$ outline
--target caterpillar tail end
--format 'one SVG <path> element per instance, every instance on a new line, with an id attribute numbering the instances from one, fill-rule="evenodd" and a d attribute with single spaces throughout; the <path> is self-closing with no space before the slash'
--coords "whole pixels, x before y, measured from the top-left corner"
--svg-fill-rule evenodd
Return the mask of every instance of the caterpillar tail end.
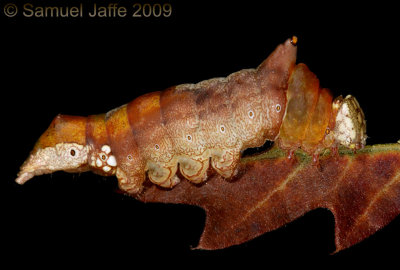
<path id="1" fill-rule="evenodd" d="M 81 172 L 89 170 L 88 161 L 89 148 L 86 144 L 85 130 L 86 124 L 86 118 L 74 116 L 58 115 L 52 122 L 49 127 L 42 135 L 37 142 L 26 161 L 22 165 L 15 181 L 19 184 L 23 184 L 35 176 L 46 174 L 61 170 L 69 172 Z"/>
<path id="2" fill-rule="evenodd" d="M 32 172 L 25 172 L 21 171 L 18 175 L 15 181 L 17 183 L 21 185 L 23 184 L 35 176 L 36 175 Z"/>

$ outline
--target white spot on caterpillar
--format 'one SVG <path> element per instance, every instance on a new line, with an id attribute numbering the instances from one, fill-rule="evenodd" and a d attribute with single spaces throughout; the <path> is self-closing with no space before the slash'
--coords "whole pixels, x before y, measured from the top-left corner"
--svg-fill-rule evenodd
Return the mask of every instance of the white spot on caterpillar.
<path id="1" fill-rule="evenodd" d="M 101 149 L 101 151 L 102 151 L 107 154 L 108 154 L 112 151 L 111 150 L 110 146 L 106 145 L 103 145 Z"/>
<path id="2" fill-rule="evenodd" d="M 225 126 L 223 125 L 221 125 L 220 128 L 221 133 L 225 133 Z"/>
<path id="3" fill-rule="evenodd" d="M 104 166 L 103 169 L 105 172 L 109 172 L 111 169 L 112 168 L 108 166 Z"/>
<path id="4" fill-rule="evenodd" d="M 156 143 L 154 148 L 157 150 L 161 149 L 159 148 L 161 147 L 157 144 Z"/>
<path id="5" fill-rule="evenodd" d="M 98 157 L 96 161 L 96 166 L 99 167 L 100 167 L 104 164 L 102 162 Z"/>
<path id="6" fill-rule="evenodd" d="M 108 158 L 107 163 L 107 164 L 113 167 L 117 166 L 117 163 L 115 157 L 112 155 Z"/>
<path id="7" fill-rule="evenodd" d="M 192 141 L 192 136 L 191 135 L 187 135 L 186 137 L 188 141 Z"/>
<path id="8" fill-rule="evenodd" d="M 280 112 L 281 110 L 281 105 L 280 104 L 276 104 L 275 108 L 277 112 Z"/>
<path id="9" fill-rule="evenodd" d="M 254 113 L 251 109 L 248 113 L 249 118 L 252 119 L 254 118 Z"/>

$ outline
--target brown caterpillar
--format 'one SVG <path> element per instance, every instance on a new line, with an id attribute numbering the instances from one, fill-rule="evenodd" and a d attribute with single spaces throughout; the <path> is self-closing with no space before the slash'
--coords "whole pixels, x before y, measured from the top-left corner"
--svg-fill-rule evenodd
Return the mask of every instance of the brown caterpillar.
<path id="1" fill-rule="evenodd" d="M 21 184 L 35 176 L 60 170 L 71 172 L 91 171 L 106 176 L 116 175 L 121 189 L 131 194 L 136 194 L 141 191 L 147 174 L 151 182 L 161 186 L 171 188 L 181 181 L 176 174 L 178 167 L 184 177 L 195 184 L 207 180 L 207 170 L 211 164 L 217 173 L 226 178 L 235 175 L 241 152 L 248 148 L 262 146 L 266 140 L 276 141 L 280 147 L 292 153 L 299 148 L 316 157 L 324 147 L 336 148 L 339 144 L 354 149 L 364 147 L 366 139 L 366 126 L 363 113 L 356 99 L 352 96 L 333 98 L 328 89 L 320 89 L 318 78 L 303 64 L 296 65 L 297 38 L 293 37 L 277 47 L 273 53 L 256 69 L 246 69 L 232 74 L 225 78 L 216 78 L 193 84 L 184 84 L 169 88 L 161 92 L 148 93 L 135 99 L 131 102 L 102 115 L 93 115 L 86 117 L 58 115 L 37 142 L 30 155 L 21 168 L 16 181 Z"/>

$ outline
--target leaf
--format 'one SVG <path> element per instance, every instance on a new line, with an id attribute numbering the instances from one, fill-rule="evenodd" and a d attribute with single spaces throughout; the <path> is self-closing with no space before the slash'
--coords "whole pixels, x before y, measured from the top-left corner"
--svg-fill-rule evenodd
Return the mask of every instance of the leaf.
<path id="1" fill-rule="evenodd" d="M 296 152 L 296 161 L 290 161 L 282 150 L 274 148 L 263 154 L 242 159 L 237 177 L 231 181 L 225 180 L 215 173 L 203 185 L 196 185 L 183 181 L 171 190 L 160 188 L 154 185 L 149 187 L 138 199 L 144 202 L 178 203 L 201 206 L 206 212 L 206 224 L 197 248 L 211 250 L 224 248 L 243 243 L 265 233 L 278 228 L 302 216 L 315 208 L 328 208 L 335 216 L 335 234 L 336 252 L 356 244 L 386 225 L 400 213 L 400 144 L 378 145 L 368 146 L 356 153 L 346 149 L 339 149 L 339 156 L 331 155 L 329 151 L 321 155 L 319 166 L 312 162 L 311 157 L 300 151 Z"/>

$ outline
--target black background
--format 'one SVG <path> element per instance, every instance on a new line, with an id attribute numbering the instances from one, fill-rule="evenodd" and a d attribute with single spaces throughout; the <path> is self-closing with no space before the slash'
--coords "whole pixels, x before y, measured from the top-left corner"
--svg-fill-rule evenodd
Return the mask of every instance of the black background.
<path id="1" fill-rule="evenodd" d="M 87 173 L 76 175 L 60 172 L 35 178 L 23 186 L 13 183 L 18 169 L 41 134 L 58 113 L 80 115 L 103 113 L 128 102 L 141 94 L 164 89 L 173 85 L 224 76 L 244 68 L 252 68 L 261 63 L 276 46 L 293 35 L 298 36 L 298 62 L 304 62 L 319 78 L 322 86 L 331 89 L 336 96 L 351 94 L 357 97 L 367 117 L 368 144 L 396 142 L 400 137 L 398 114 L 398 52 L 396 8 L 382 1 L 353 3 L 330 1 L 319 3 L 297 3 L 269 1 L 252 2 L 170 1 L 174 12 L 170 18 L 64 18 L 25 18 L 20 15 L 10 19 L 0 10 L 1 28 L 1 132 L 2 136 L 1 203 L 1 257 L 16 264 L 83 265 L 125 264 L 132 269 L 141 261 L 150 266 L 160 262 L 166 266 L 188 261 L 187 268 L 202 262 L 220 261 L 224 265 L 234 262 L 259 263 L 263 268 L 275 262 L 285 265 L 291 263 L 311 263 L 320 258 L 335 261 L 371 262 L 375 260 L 383 262 L 382 258 L 395 260 L 399 252 L 400 228 L 399 218 L 361 243 L 334 255 L 334 217 L 328 210 L 318 209 L 283 227 L 244 244 L 219 251 L 191 250 L 198 242 L 205 220 L 205 213 L 199 208 L 180 205 L 144 204 L 117 192 L 117 180 Z M 129 8 L 135 1 L 119 2 Z M 54 4 L 59 2 L 29 2 Z"/>

